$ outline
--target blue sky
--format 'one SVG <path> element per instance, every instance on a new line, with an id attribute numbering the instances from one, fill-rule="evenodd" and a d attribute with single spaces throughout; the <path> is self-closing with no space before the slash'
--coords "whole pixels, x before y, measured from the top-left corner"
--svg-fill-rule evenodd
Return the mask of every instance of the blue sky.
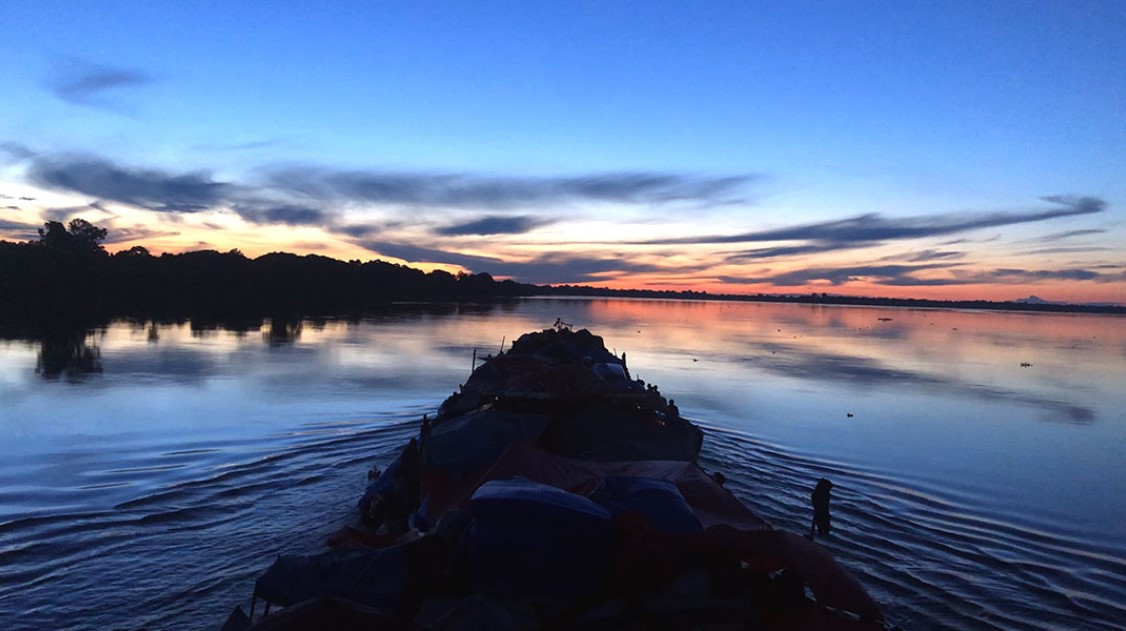
<path id="1" fill-rule="evenodd" d="M 0 5 L 6 97 L 0 104 L 0 238 L 27 239 L 44 220 L 83 217 L 110 228 L 111 249 L 141 244 L 155 251 L 237 247 L 250 254 L 284 250 L 495 273 L 525 281 L 758 292 L 822 291 L 871 295 L 1014 298 L 1033 293 L 1053 300 L 1126 301 L 1126 2 L 551 3 L 279 3 L 9 2 Z"/>

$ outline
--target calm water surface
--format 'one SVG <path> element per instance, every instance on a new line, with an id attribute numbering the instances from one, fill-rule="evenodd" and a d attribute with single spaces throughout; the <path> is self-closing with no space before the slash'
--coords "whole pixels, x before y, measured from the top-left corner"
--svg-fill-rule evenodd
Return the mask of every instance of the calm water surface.
<path id="1" fill-rule="evenodd" d="M 725 472 L 731 489 L 779 528 L 803 531 L 809 526 L 809 489 L 821 475 L 834 480 L 834 535 L 823 542 L 865 583 L 894 623 L 908 629 L 1116 629 L 1126 619 L 1126 320 L 1111 317 L 701 302 L 541 299 L 500 307 L 414 309 L 359 321 L 268 322 L 214 329 L 181 324 L 116 324 L 87 334 L 0 340 L 0 626 L 6 629 L 217 628 L 232 607 L 248 599 L 254 579 L 279 552 L 318 552 L 326 536 L 350 518 L 368 466 L 386 463 L 419 422 L 469 374 L 474 348 L 483 354 L 560 318 L 603 336 L 640 377 L 655 384 L 708 431 L 702 465 Z"/>

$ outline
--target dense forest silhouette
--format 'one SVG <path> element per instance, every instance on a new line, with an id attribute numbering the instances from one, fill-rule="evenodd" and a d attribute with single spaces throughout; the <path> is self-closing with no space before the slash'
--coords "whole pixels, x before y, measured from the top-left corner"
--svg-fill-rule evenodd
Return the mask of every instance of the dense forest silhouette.
<path id="1" fill-rule="evenodd" d="M 853 305 L 933 307 L 1126 314 L 1126 308 L 1058 304 L 847 297 L 820 293 L 801 295 L 723 295 L 697 291 L 617 290 L 574 285 L 542 286 L 495 280 L 489 273 L 453 274 L 439 270 L 428 272 L 383 261 L 342 261 L 322 256 L 275 252 L 252 259 L 235 250 L 224 252 L 209 250 L 155 256 L 140 245 L 110 255 L 102 245 L 108 231 L 76 218 L 65 225 L 51 220 L 39 232 L 39 239 L 25 242 L 0 241 L 0 324 L 39 329 L 60 327 L 60 323 L 80 326 L 120 318 L 149 321 L 191 319 L 193 324 L 235 322 L 258 318 L 350 317 L 383 310 L 399 302 L 456 303 L 495 301 L 535 295 L 629 297 L 675 299 L 743 300 Z"/>
<path id="2" fill-rule="evenodd" d="M 185 317 L 216 321 L 243 317 L 340 315 L 364 313 L 398 302 L 473 301 L 530 295 L 536 287 L 508 281 L 496 281 L 487 273 L 454 275 L 440 270 L 429 272 L 381 261 L 342 261 L 322 256 L 273 253 L 250 259 L 237 250 L 222 252 L 211 250 L 153 256 L 141 245 L 110 255 L 101 244 L 107 232 L 77 218 L 65 226 L 58 222 L 47 222 L 37 241 L 19 242 L 0 241 L 0 296 L 4 296 L 3 316 L 12 322 L 51 319 L 97 320 L 116 317 L 159 320 Z"/>

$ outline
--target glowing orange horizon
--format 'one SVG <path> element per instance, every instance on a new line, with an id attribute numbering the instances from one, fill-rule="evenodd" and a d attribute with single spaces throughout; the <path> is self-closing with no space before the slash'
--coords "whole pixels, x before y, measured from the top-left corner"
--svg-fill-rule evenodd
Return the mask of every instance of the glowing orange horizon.
<path id="1" fill-rule="evenodd" d="M 493 238 L 470 237 L 437 242 L 423 228 L 409 226 L 387 237 L 390 241 L 466 255 L 502 261 L 508 264 L 533 263 L 545 258 L 627 260 L 634 271 L 619 270 L 567 284 L 623 290 L 691 291 L 731 295 L 775 295 L 823 293 L 852 297 L 962 301 L 980 300 L 1002 302 L 1036 296 L 1050 302 L 1126 304 L 1126 279 L 1103 282 L 1073 280 L 1012 283 L 940 284 L 880 284 L 876 277 L 834 285 L 823 281 L 784 286 L 765 282 L 740 282 L 739 278 L 765 278 L 818 267 L 845 269 L 890 259 L 909 247 L 924 248 L 925 244 L 878 247 L 865 250 L 863 256 L 811 255 L 800 260 L 774 260 L 770 264 L 738 265 L 724 262 L 724 248 L 711 245 L 668 247 L 631 244 L 567 245 L 563 237 L 580 238 L 556 225 L 550 229 L 552 243 L 536 242 L 542 235 L 500 235 Z M 123 239 L 105 246 L 111 253 L 141 245 L 155 255 L 211 249 L 223 252 L 237 249 L 251 259 L 273 252 L 324 256 L 344 261 L 382 260 L 427 271 L 491 273 L 496 279 L 541 284 L 564 284 L 510 276 L 485 264 L 469 267 L 451 263 L 409 260 L 381 254 L 366 246 L 318 226 L 254 225 L 229 212 L 211 211 L 183 217 L 178 222 L 164 222 L 143 211 L 115 207 L 112 212 L 96 209 L 81 215 L 96 225 L 108 224 L 113 238 Z M 1020 260 L 1000 247 L 987 252 L 972 252 L 955 266 L 924 271 L 928 281 L 942 283 L 943 275 L 962 274 L 958 278 L 974 278 L 976 273 L 1006 267 L 1021 268 Z M 1082 265 L 1068 261 L 1040 258 L 1036 266 Z"/>
<path id="2" fill-rule="evenodd" d="M 407 266 L 427 272 L 441 270 L 450 273 L 490 273 L 498 280 L 510 280 L 555 286 L 575 285 L 618 290 L 691 291 L 717 295 L 750 296 L 761 294 L 774 296 L 822 294 L 860 298 L 881 298 L 949 301 L 974 301 L 1007 302 L 1035 296 L 1050 302 L 1126 304 L 1126 283 L 1095 283 L 1084 281 L 1056 283 L 1002 285 L 990 284 L 966 284 L 942 286 L 905 286 L 855 282 L 839 285 L 821 283 L 789 286 L 776 286 L 768 283 L 740 284 L 712 279 L 694 281 L 677 278 L 681 275 L 673 269 L 666 275 L 624 273 L 608 280 L 567 283 L 540 283 L 524 281 L 501 274 L 493 274 L 487 269 L 471 269 L 456 265 L 427 262 L 414 262 L 383 256 L 356 246 L 330 248 L 315 244 L 298 244 L 286 249 L 275 247 L 231 247 L 215 244 L 205 247 L 197 242 L 196 246 L 146 247 L 155 255 L 212 249 L 223 252 L 237 249 L 250 259 L 281 250 L 298 255 L 320 255 L 340 260 L 383 261 Z M 107 251 L 114 252 L 125 250 L 140 244 L 132 241 L 107 245 Z"/>
<path id="3" fill-rule="evenodd" d="M 855 282 L 841 285 L 817 284 L 778 286 L 765 283 L 740 285 L 736 283 L 716 281 L 703 281 L 695 283 L 670 282 L 660 277 L 635 275 L 619 277 L 601 282 L 573 283 L 579 285 L 621 290 L 691 291 L 730 295 L 796 295 L 823 294 L 860 298 L 882 298 L 948 301 L 975 301 L 1008 302 L 1034 296 L 1049 302 L 1126 304 L 1126 282 L 1110 283 L 1097 283 L 1086 281 L 1072 281 L 1055 283 L 995 284 L 968 284 L 927 286 L 891 285 Z"/>

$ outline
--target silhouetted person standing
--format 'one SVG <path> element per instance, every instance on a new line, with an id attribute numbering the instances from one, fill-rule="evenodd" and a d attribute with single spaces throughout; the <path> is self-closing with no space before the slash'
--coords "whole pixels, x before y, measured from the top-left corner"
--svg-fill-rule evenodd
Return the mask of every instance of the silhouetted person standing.
<path id="1" fill-rule="evenodd" d="M 395 480 L 396 491 L 405 494 L 405 505 L 409 512 L 413 512 L 417 507 L 419 499 L 420 458 L 418 442 L 415 438 L 411 438 L 400 454 L 399 468 Z"/>
<path id="2" fill-rule="evenodd" d="M 420 428 L 419 443 L 419 448 L 420 454 L 425 448 L 432 430 L 432 425 L 427 414 L 424 414 Z"/>
<path id="3" fill-rule="evenodd" d="M 818 479 L 816 486 L 811 495 L 814 513 L 810 533 L 812 539 L 815 529 L 818 534 L 825 535 L 829 533 L 831 528 L 830 521 L 830 492 L 833 486 L 832 482 L 825 478 Z"/>

